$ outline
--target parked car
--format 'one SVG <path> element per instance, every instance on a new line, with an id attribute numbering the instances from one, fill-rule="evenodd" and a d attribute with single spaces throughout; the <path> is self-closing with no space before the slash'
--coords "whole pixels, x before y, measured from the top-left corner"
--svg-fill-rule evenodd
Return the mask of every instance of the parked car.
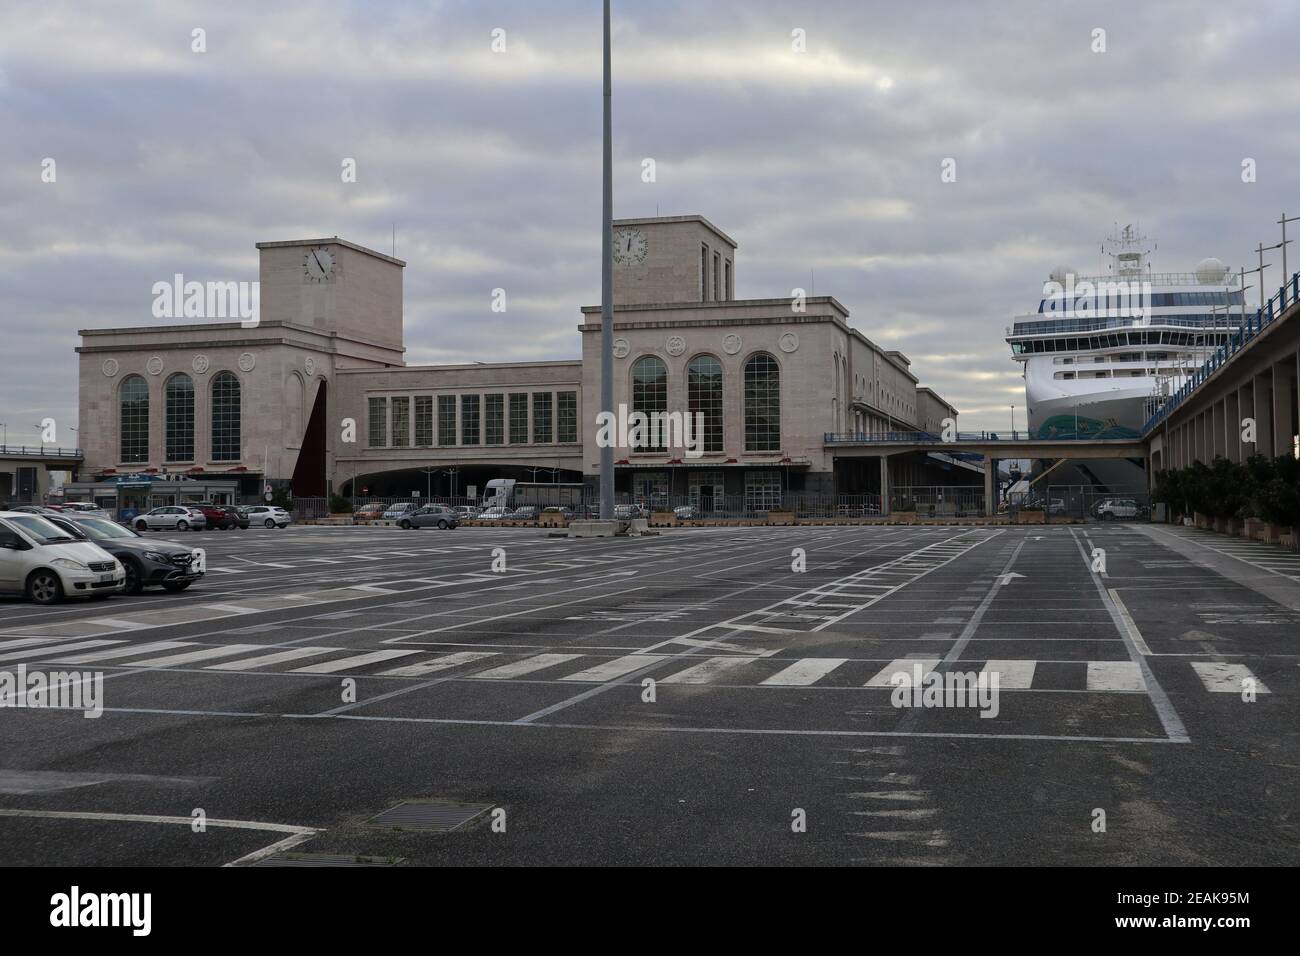
<path id="1" fill-rule="evenodd" d="M 439 529 L 455 529 L 459 524 L 459 519 L 454 510 L 445 505 L 434 504 L 421 507 L 404 515 L 399 521 L 399 527 L 406 529 L 415 529 L 427 527 L 435 527 Z"/>
<path id="2" fill-rule="evenodd" d="M 397 520 L 407 514 L 416 510 L 420 506 L 414 502 L 402 502 L 390 505 L 383 513 L 382 517 L 386 520 Z"/>
<path id="3" fill-rule="evenodd" d="M 626 504 L 624 505 L 616 505 L 614 509 L 614 518 L 617 520 L 629 520 L 643 518 L 647 518 L 649 515 L 645 508 L 637 504 Z"/>
<path id="4" fill-rule="evenodd" d="M 685 505 L 674 508 L 674 514 L 678 520 L 691 520 L 700 517 L 700 513 L 697 507 L 690 505 Z"/>
<path id="5" fill-rule="evenodd" d="M 120 592 L 124 587 L 125 571 L 117 559 L 93 542 L 82 540 L 51 523 L 47 518 L 27 512 L 0 512 L 0 591 L 25 594 L 29 600 L 39 604 L 55 604 L 71 594 L 101 599 Z"/>
<path id="6" fill-rule="evenodd" d="M 65 515 L 74 516 L 91 516 L 108 518 L 109 515 L 107 511 L 99 506 L 89 502 L 68 502 L 63 505 L 61 513 Z"/>
<path id="7" fill-rule="evenodd" d="M 146 537 L 107 518 L 65 514 L 48 518 L 51 524 L 83 540 L 89 540 L 117 559 L 124 569 L 125 578 L 123 593 L 136 595 L 149 586 L 160 586 L 170 592 L 182 591 L 204 576 L 204 569 L 198 566 L 194 550 L 178 543 Z"/>
<path id="8" fill-rule="evenodd" d="M 359 509 L 355 510 L 352 517 L 353 524 L 362 524 L 381 519 L 387 506 L 381 503 L 371 503 L 363 506 Z"/>
<path id="9" fill-rule="evenodd" d="M 484 510 L 477 516 L 477 520 L 486 522 L 497 521 L 508 518 L 513 514 L 512 509 L 501 507 L 495 507 Z"/>
<path id="10" fill-rule="evenodd" d="M 1094 510 L 1096 515 L 1100 520 L 1131 519 L 1138 517 L 1139 511 L 1138 505 L 1135 499 L 1127 498 L 1118 498 L 1114 499 L 1106 499 L 1098 503 Z"/>
<path id="11" fill-rule="evenodd" d="M 560 517 L 566 519 L 572 519 L 575 515 L 573 509 L 568 506 L 549 506 L 542 509 L 542 515 Z"/>
<path id="12" fill-rule="evenodd" d="M 206 529 L 207 520 L 203 512 L 196 507 L 186 506 L 162 506 L 137 516 L 131 524 L 137 531 L 156 530 L 172 530 L 181 531 Z"/>
<path id="13" fill-rule="evenodd" d="M 206 502 L 199 502 L 188 505 L 201 511 L 205 519 L 205 530 L 228 530 L 233 526 L 233 522 L 227 525 L 229 519 L 225 508 Z"/>
<path id="14" fill-rule="evenodd" d="M 54 514 L 59 514 L 58 510 L 51 507 L 39 505 L 21 505 L 10 508 L 12 512 L 43 515 Z"/>
<path id="15" fill-rule="evenodd" d="M 454 506 L 452 510 L 456 512 L 460 521 L 470 520 L 476 518 L 482 513 L 483 509 L 477 506 L 460 505 L 462 506 Z"/>
<path id="16" fill-rule="evenodd" d="M 516 509 L 508 516 L 510 520 L 533 521 L 537 520 L 539 514 L 539 510 L 536 506 L 526 505 Z"/>
<path id="17" fill-rule="evenodd" d="M 279 506 L 255 505 L 245 508 L 250 524 L 259 524 L 269 529 L 276 528 L 285 529 L 292 521 L 292 515 Z"/>

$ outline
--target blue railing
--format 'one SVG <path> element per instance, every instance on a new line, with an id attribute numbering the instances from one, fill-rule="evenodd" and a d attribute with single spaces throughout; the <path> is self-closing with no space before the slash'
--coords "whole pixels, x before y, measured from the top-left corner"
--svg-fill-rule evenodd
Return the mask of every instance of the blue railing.
<path id="1" fill-rule="evenodd" d="M 0 455 L 7 456 L 38 458 L 72 458 L 79 459 L 84 457 L 81 449 L 51 448 L 43 445 L 31 446 L 0 445 Z"/>
<path id="2" fill-rule="evenodd" d="M 1256 336 L 1280 317 L 1289 306 L 1294 306 L 1300 299 L 1300 271 L 1292 275 L 1290 282 L 1285 284 L 1252 315 L 1248 314 L 1245 323 L 1229 337 L 1228 341 L 1213 352 L 1210 356 L 1144 425 L 1142 432 L 1144 437 L 1189 397 L 1220 368 L 1229 361 Z"/>

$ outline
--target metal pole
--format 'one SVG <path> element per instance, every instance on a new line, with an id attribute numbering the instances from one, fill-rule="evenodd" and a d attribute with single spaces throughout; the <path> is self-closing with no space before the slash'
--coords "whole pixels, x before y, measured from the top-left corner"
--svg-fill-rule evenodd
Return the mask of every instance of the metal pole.
<path id="1" fill-rule="evenodd" d="M 611 68 L 610 39 L 610 1 L 604 0 L 603 8 L 603 168 L 602 257 L 601 390 L 601 409 L 604 421 L 613 413 L 613 312 L 612 235 L 613 207 L 612 197 Z M 614 460 L 612 443 L 606 442 L 600 449 L 599 491 L 600 495 L 600 517 L 607 521 L 614 517 Z"/>
<path id="2" fill-rule="evenodd" d="M 1282 243 L 1281 241 L 1283 277 L 1282 284 L 1284 289 L 1290 280 L 1290 273 L 1288 272 L 1286 246 L 1288 245 L 1288 241 L 1286 237 L 1286 224 L 1289 222 L 1300 220 L 1300 216 L 1287 218 L 1284 211 L 1279 222 L 1282 228 Z"/>

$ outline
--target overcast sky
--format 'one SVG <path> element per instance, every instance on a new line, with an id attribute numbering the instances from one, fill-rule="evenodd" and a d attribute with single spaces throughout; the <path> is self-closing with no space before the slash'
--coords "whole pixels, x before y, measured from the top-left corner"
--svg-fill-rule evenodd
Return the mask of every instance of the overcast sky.
<path id="1" fill-rule="evenodd" d="M 1033 308 L 1049 271 L 1060 264 L 1097 272 L 1100 240 L 1118 223 L 1138 222 L 1158 243 L 1155 271 L 1188 271 L 1205 255 L 1253 267 L 1255 243 L 1278 241 L 1280 213 L 1300 214 L 1300 78 L 1294 59 L 1300 8 L 1293 0 L 1092 2 L 614 1 L 615 216 L 703 214 L 738 240 L 737 297 L 788 296 L 797 285 L 836 296 L 869 338 L 907 353 L 919 378 L 959 406 L 964 428 L 1006 428 L 1013 402 L 1023 428 L 1023 383 L 1003 338 L 1011 313 Z M 256 242 L 336 235 L 375 248 L 404 258 L 408 362 L 577 358 L 579 306 L 600 301 L 600 4 L 598 0 L 505 2 L 107 3 L 5 0 L 0 19 L 0 414 L 11 440 L 34 439 L 42 417 L 75 423 L 77 329 L 151 324 L 152 283 L 180 272 L 194 279 L 257 279 Z M 508 313 L 489 311 L 494 287 L 508 290 Z M 342 158 L 357 159 L 357 183 L 341 182 Z M 643 158 L 656 159 L 657 183 L 641 182 Z M 941 183 L 941 162 L 956 159 L 957 182 Z M 44 158 L 56 159 L 57 182 L 41 182 Z M 206 30 L 206 53 L 191 52 L 193 29 Z M 1255 160 L 1257 182 L 1242 183 L 1243 159 Z M 490 49 L 495 28 L 505 30 L 506 52 Z M 805 31 L 806 52 L 792 50 L 793 30 Z M 1095 29 L 1105 29 L 1105 53 L 1093 52 Z"/>

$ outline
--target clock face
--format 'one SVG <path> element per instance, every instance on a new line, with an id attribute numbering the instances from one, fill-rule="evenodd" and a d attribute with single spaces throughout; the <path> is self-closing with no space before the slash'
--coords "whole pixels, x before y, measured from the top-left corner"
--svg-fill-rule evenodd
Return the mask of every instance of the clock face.
<path id="1" fill-rule="evenodd" d="M 308 250 L 304 257 L 303 264 L 305 281 L 313 283 L 323 283 L 333 279 L 335 272 L 335 257 L 327 247 L 319 247 Z"/>
<path id="2" fill-rule="evenodd" d="M 630 266 L 641 263 L 645 260 L 648 250 L 648 243 L 646 238 L 640 230 L 635 228 L 625 228 L 615 232 L 613 239 L 613 260 L 617 265 Z"/>

